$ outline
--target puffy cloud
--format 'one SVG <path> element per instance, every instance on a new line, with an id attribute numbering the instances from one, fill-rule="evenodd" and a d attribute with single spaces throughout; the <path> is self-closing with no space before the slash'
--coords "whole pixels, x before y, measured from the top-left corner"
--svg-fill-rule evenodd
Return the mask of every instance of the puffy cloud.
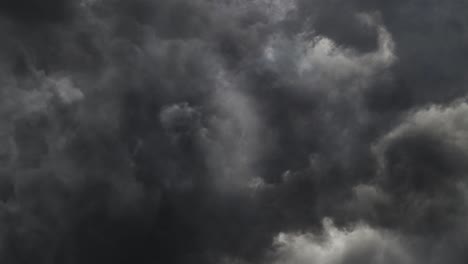
<path id="1" fill-rule="evenodd" d="M 274 263 L 283 264 L 281 263 L 301 264 L 305 263 L 328 264 L 367 263 L 417 263 L 406 246 L 405 240 L 396 235 L 389 232 L 374 229 L 364 225 L 357 225 L 347 229 L 338 229 L 330 219 L 325 219 L 323 222 L 324 232 L 317 235 L 310 233 L 299 234 L 289 233 L 282 233 L 277 236 L 275 240 L 275 244 Z"/>
<path id="2" fill-rule="evenodd" d="M 447 106 L 434 105 L 411 113 L 398 125 L 386 135 L 373 147 L 379 161 L 380 183 L 384 190 L 395 198 L 394 205 L 398 210 L 394 215 L 411 214 L 407 217 L 397 216 L 402 220 L 399 224 L 413 230 L 434 232 L 456 228 L 466 217 L 466 204 L 463 197 L 466 187 L 466 175 L 467 168 L 464 161 L 467 154 L 465 133 L 466 134 L 465 114 L 468 108 L 465 102 L 457 102 Z"/>

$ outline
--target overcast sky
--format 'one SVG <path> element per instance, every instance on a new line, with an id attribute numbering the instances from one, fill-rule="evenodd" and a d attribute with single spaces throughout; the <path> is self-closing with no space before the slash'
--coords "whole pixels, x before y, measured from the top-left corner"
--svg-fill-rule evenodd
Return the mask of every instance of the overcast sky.
<path id="1" fill-rule="evenodd" d="M 0 0 L 0 263 L 5 264 L 430 264 L 467 264 L 468 260 L 468 0 L 67 0 Z"/>

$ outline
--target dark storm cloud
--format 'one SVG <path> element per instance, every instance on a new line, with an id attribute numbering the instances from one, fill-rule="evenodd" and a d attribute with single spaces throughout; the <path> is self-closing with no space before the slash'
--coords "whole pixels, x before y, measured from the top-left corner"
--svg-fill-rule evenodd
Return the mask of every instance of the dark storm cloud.
<path id="1" fill-rule="evenodd" d="M 368 52 L 377 48 L 377 30 L 361 15 L 365 14 L 354 1 L 316 1 L 298 1 L 298 10 L 301 22 L 305 22 L 305 26 L 315 30 L 317 34 L 326 36 L 336 40 L 338 44 L 354 48 L 359 51 L 364 52 Z"/>
<path id="2" fill-rule="evenodd" d="M 345 1 L 297 0 L 217 1 L 85 0 L 81 1 L 3 1 L 0 5 L 0 148 L 0 261 L 7 263 L 376 263 L 466 263 L 467 257 L 463 249 L 468 237 L 464 223 L 467 216 L 466 160 L 468 153 L 465 93 L 466 85 L 467 3 L 463 1 Z"/>
<path id="3" fill-rule="evenodd" d="M 44 1 L 36 0 L 23 0 L 15 1 L 5 0 L 0 3 L 0 14 L 10 18 L 19 23 L 27 24 L 30 26 L 54 23 L 60 23 L 68 21 L 74 14 L 73 10 L 75 5 L 74 1 L 64 0 L 48 0 Z"/>
<path id="4" fill-rule="evenodd" d="M 466 180 L 464 176 L 466 169 L 465 161 L 467 152 L 459 132 L 465 131 L 465 124 L 460 119 L 466 109 L 466 103 L 457 103 L 446 108 L 436 107 L 421 110 L 412 115 L 401 125 L 386 136 L 376 148 L 381 160 L 381 174 L 380 184 L 382 188 L 393 196 L 396 211 L 394 216 L 403 220 L 398 222 L 401 228 L 409 228 L 410 232 L 436 233 L 443 230 L 458 229 L 457 225 L 466 215 L 465 196 L 464 187 Z M 402 218 L 399 212 L 413 215 L 409 218 Z"/>
<path id="5" fill-rule="evenodd" d="M 388 3 L 367 1 L 364 6 L 378 9 L 382 5 L 381 12 L 386 25 L 397 43 L 397 51 L 399 55 L 399 61 L 394 69 L 395 79 L 389 95 L 400 101 L 405 99 L 401 97 L 410 97 L 404 108 L 408 108 L 414 104 L 424 104 L 430 102 L 447 102 L 465 94 L 467 62 L 461 58 L 466 56 L 467 51 L 466 46 L 467 41 L 466 30 L 468 23 L 465 14 L 468 9 L 467 1 L 451 1 L 443 3 L 436 1 L 395 1 Z M 379 92 L 374 92 L 369 100 L 377 100 L 385 104 L 385 96 L 381 96 Z"/>

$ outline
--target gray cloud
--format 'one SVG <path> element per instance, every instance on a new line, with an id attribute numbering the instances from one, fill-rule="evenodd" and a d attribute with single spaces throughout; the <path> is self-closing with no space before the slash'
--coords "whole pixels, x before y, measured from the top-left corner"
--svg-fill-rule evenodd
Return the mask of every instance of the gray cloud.
<path id="1" fill-rule="evenodd" d="M 383 231 L 373 229 L 367 226 L 361 225 L 353 227 L 349 230 L 341 230 L 335 227 L 330 219 L 325 219 L 323 234 L 319 235 L 315 235 L 310 233 L 302 234 L 288 234 L 282 233 L 276 238 L 275 243 L 277 248 L 274 254 L 276 259 L 273 263 L 322 263 L 327 264 L 350 263 L 417 263 L 415 259 L 408 250 L 403 240 L 394 234 Z"/>
<path id="2" fill-rule="evenodd" d="M 465 1 L 272 0 L 239 1 L 94 0 L 4 1 L 0 4 L 0 248 L 1 263 L 213 263 L 465 263 L 468 258 L 464 249 L 468 237 L 464 223 L 467 217 L 466 164 L 466 105 L 467 5 Z M 334 224 L 321 222 L 326 217 L 334 218 Z"/>

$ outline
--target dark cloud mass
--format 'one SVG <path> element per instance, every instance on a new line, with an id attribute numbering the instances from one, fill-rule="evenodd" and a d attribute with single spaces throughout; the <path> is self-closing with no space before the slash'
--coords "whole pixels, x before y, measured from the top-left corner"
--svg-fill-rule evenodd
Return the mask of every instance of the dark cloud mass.
<path id="1" fill-rule="evenodd" d="M 1 13 L 20 22 L 27 22 L 31 24 L 37 24 L 60 22 L 66 21 L 72 13 L 72 1 L 66 0 L 48 0 L 44 1 L 36 0 L 6 0 L 1 2 L 0 7 Z"/>
<path id="2" fill-rule="evenodd" d="M 253 264 L 378 264 L 467 263 L 468 222 L 468 101 L 468 0 L 409 0 L 405 1 L 359 0 L 1 0 L 0 5 L 0 213 L 0 262 L 7 264 L 148 263 Z"/>

